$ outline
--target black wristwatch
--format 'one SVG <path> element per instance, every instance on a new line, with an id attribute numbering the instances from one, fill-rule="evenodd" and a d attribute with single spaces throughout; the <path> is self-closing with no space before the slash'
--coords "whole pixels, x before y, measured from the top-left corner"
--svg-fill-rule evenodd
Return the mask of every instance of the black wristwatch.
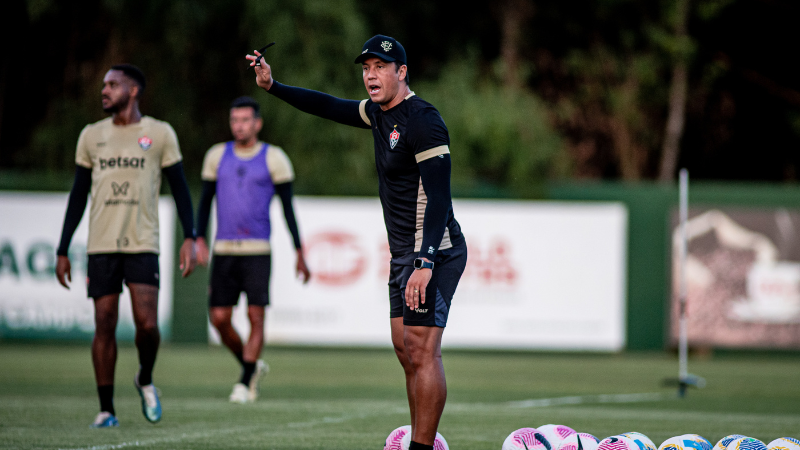
<path id="1" fill-rule="evenodd" d="M 434 263 L 433 262 L 429 262 L 421 258 L 416 258 L 414 261 L 414 267 L 416 270 L 423 269 L 433 269 L 434 265 Z"/>

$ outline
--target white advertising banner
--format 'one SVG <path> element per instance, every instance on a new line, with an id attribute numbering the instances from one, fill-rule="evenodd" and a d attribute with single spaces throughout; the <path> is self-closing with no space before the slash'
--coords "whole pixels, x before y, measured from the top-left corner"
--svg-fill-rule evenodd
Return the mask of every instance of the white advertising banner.
<path id="1" fill-rule="evenodd" d="M 625 347 L 627 211 L 621 203 L 590 203 L 454 200 L 454 210 L 468 243 L 468 265 L 455 294 L 443 340 L 443 347 L 499 348 L 616 351 Z M 271 306 L 267 314 L 267 340 L 273 343 L 327 345 L 390 345 L 388 279 L 390 254 L 379 200 L 299 197 L 294 202 L 312 281 L 304 286 L 294 277 L 295 254 L 278 200 L 272 204 L 273 238 Z M 244 308 L 238 307 L 234 317 L 236 328 L 246 336 L 248 329 Z M 218 342 L 218 335 L 210 328 L 211 342 Z"/>
<path id="2" fill-rule="evenodd" d="M 18 338 L 91 339 L 94 331 L 94 315 L 92 301 L 86 297 L 86 245 L 88 233 L 88 208 L 73 238 L 70 249 L 72 272 L 71 288 L 67 290 L 60 285 L 55 276 L 56 249 L 59 242 L 69 194 L 59 193 L 36 193 L 0 192 L 0 338 Z M 158 321 L 163 338 L 169 338 L 171 328 L 173 279 L 175 209 L 172 197 L 162 197 L 159 203 L 160 233 L 160 283 Z M 130 296 L 126 287 L 120 298 L 118 337 L 124 340 L 133 340 L 134 334 Z"/>

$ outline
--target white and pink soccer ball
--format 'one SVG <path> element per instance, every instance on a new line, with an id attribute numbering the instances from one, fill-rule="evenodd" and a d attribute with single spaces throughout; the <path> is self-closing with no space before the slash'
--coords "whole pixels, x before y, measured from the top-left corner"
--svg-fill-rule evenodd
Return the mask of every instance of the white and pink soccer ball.
<path id="1" fill-rule="evenodd" d="M 774 440 L 770 442 L 767 446 L 768 450 L 800 450 L 800 440 L 790 437 L 783 437 Z"/>
<path id="2" fill-rule="evenodd" d="M 508 435 L 502 446 L 502 450 L 547 450 L 547 446 L 543 443 L 544 437 L 537 428 L 520 428 Z"/>
<path id="3" fill-rule="evenodd" d="M 384 450 L 402 450 L 401 443 L 402 439 L 406 434 L 411 435 L 411 425 L 406 425 L 397 428 L 390 433 L 386 439 L 385 443 Z"/>
<path id="4" fill-rule="evenodd" d="M 433 446 L 434 450 L 449 450 L 449 446 L 444 438 L 441 434 L 437 432 L 434 442 Z M 408 450 L 410 445 L 411 439 L 412 434 L 409 427 L 409 431 L 405 433 L 400 442 L 400 450 Z"/>
<path id="5" fill-rule="evenodd" d="M 616 436 L 611 436 L 601 440 L 598 445 L 596 450 L 641 450 L 638 444 L 632 439 L 625 436 L 618 435 Z"/>
<path id="6" fill-rule="evenodd" d="M 550 445 L 552 450 L 557 450 L 560 445 L 562 440 L 576 433 L 574 429 L 564 425 L 550 424 L 546 424 L 536 428 L 544 437 Z"/>
<path id="7" fill-rule="evenodd" d="M 599 440 L 594 436 L 588 433 L 583 433 L 581 432 L 570 435 L 562 440 L 558 447 L 552 450 L 579 450 L 579 446 L 578 439 L 580 439 L 580 447 L 584 450 L 596 450 L 598 446 Z"/>

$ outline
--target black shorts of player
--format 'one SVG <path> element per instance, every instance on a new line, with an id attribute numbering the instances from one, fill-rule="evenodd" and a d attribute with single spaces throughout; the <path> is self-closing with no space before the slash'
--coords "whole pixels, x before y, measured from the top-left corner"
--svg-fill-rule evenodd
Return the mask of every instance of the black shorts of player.
<path id="1" fill-rule="evenodd" d="M 252 306 L 269 306 L 269 282 L 271 270 L 271 255 L 214 255 L 212 262 L 209 292 L 209 306 L 214 307 L 231 307 L 237 305 L 241 292 L 245 292 L 248 300 L 248 304 Z"/>
<path id="2" fill-rule="evenodd" d="M 97 298 L 102 296 L 121 293 L 123 282 L 126 284 L 133 283 L 145 284 L 159 287 L 159 259 L 156 253 L 137 253 L 133 254 L 119 253 L 109 253 L 105 254 L 88 254 L 87 269 L 87 293 L 89 298 Z"/>
<path id="3" fill-rule="evenodd" d="M 403 264 L 392 262 L 390 269 L 390 318 L 403 317 L 403 325 L 414 326 L 430 326 L 445 327 L 451 303 L 459 281 L 465 269 L 467 260 L 467 248 L 466 243 L 462 242 L 449 249 L 439 250 L 434 260 L 434 266 L 431 279 L 426 288 L 426 304 L 420 304 L 416 310 L 412 310 L 405 304 L 405 289 L 409 278 L 415 269 L 410 263 Z M 401 258 L 405 261 L 410 258 Z"/>

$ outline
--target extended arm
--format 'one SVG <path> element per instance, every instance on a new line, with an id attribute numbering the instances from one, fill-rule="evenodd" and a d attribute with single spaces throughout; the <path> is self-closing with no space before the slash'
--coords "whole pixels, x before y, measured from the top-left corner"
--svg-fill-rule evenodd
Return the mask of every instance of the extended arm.
<path id="1" fill-rule="evenodd" d="M 347 125 L 367 129 L 371 127 L 361 116 L 360 105 L 359 101 L 340 99 L 324 93 L 280 84 L 273 79 L 270 65 L 261 59 L 260 65 L 256 66 L 255 62 L 262 56 L 258 51 L 254 51 L 255 55 L 246 55 L 256 74 L 256 83 L 271 94 L 285 101 L 299 110 Z"/>
<path id="2" fill-rule="evenodd" d="M 87 200 L 91 186 L 91 169 L 78 165 L 76 171 L 73 186 L 69 198 L 59 245 L 57 252 L 56 275 L 60 284 L 68 289 L 71 281 L 71 265 L 68 256 L 68 251 L 70 243 L 75 231 L 81 220 L 87 204 Z"/>
<path id="3" fill-rule="evenodd" d="M 343 124 L 361 128 L 369 129 L 370 125 L 364 122 L 359 111 L 361 101 L 341 99 L 322 92 L 286 85 L 273 81 L 272 85 L 268 92 L 278 98 L 288 103 L 292 106 L 304 112 Z"/>
<path id="4" fill-rule="evenodd" d="M 182 225 L 185 238 L 180 250 L 180 267 L 182 270 L 182 276 L 186 277 L 192 272 L 196 263 L 196 257 L 194 245 L 196 233 L 194 226 L 193 209 L 187 182 L 184 173 L 182 163 L 179 162 L 162 170 L 169 183 L 174 198 L 179 219 Z"/>
<path id="5" fill-rule="evenodd" d="M 290 232 L 292 235 L 294 245 L 297 252 L 297 259 L 296 272 L 302 279 L 305 284 L 310 279 L 310 273 L 304 260 L 301 242 L 296 219 L 292 203 L 292 182 L 285 182 L 287 183 L 275 184 L 275 190 L 281 200 L 285 219 Z"/>

